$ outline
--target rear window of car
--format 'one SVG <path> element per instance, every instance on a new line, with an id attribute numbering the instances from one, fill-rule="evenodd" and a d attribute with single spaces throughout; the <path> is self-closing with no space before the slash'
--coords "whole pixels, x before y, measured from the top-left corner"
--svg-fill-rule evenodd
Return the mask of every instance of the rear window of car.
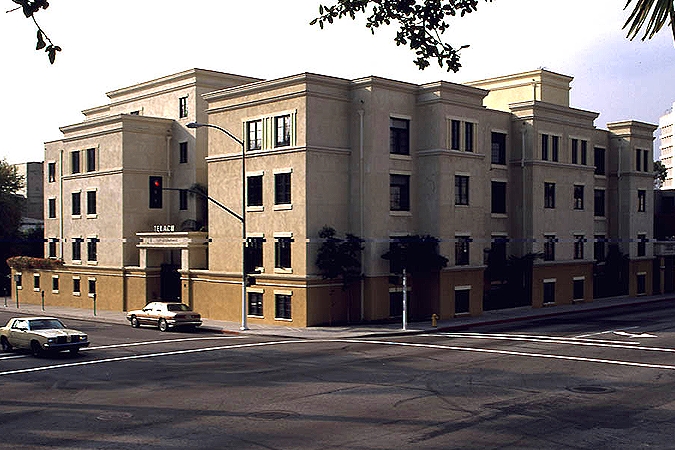
<path id="1" fill-rule="evenodd" d="M 167 310 L 170 311 L 189 311 L 190 309 L 187 305 L 183 304 L 171 304 L 167 305 Z"/>

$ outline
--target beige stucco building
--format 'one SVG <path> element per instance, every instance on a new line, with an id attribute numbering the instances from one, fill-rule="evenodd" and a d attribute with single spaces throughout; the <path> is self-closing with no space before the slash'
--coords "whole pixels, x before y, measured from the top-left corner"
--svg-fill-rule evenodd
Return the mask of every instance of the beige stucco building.
<path id="1" fill-rule="evenodd" d="M 421 319 L 436 314 L 444 319 L 463 314 L 479 315 L 496 280 L 486 271 L 489 258 L 537 254 L 526 289 L 526 302 L 534 307 L 594 299 L 594 278 L 613 243 L 628 259 L 627 294 L 636 295 L 652 293 L 653 252 L 652 147 L 654 125 L 633 121 L 610 123 L 606 131 L 593 126 L 597 113 L 569 107 L 570 77 L 541 70 L 463 84 L 440 82 L 419 85 L 375 77 L 350 80 L 306 73 L 273 80 L 263 80 L 195 69 L 108 93 L 110 104 L 84 111 L 85 121 L 61 128 L 64 138 L 45 145 L 45 165 L 54 168 L 54 180 L 45 180 L 45 202 L 56 204 L 56 213 L 45 219 L 46 255 L 64 260 L 64 267 L 50 271 L 31 271 L 33 290 L 23 281 L 24 301 L 36 300 L 43 289 L 49 303 L 89 307 L 95 291 L 101 308 L 128 310 L 155 299 L 181 299 L 209 318 L 238 321 L 241 316 L 242 224 L 219 206 L 179 191 L 165 191 L 160 205 L 150 199 L 150 184 L 161 177 L 162 187 L 184 190 L 196 184 L 206 187 L 209 196 L 239 214 L 242 206 L 242 146 L 246 156 L 246 231 L 259 272 L 255 285 L 248 288 L 247 315 L 249 322 L 308 326 L 328 323 L 381 320 L 400 314 L 401 285 L 390 277 L 389 263 L 381 257 L 398 235 L 431 235 L 440 240 L 440 253 L 449 259 L 448 266 L 435 275 L 412 277 L 408 288 L 411 317 Z M 340 281 L 323 280 L 315 264 L 320 231 L 325 225 L 364 238 L 363 279 L 344 290 Z M 215 128 L 187 129 L 188 122 L 209 123 L 241 137 L 241 144 Z"/>

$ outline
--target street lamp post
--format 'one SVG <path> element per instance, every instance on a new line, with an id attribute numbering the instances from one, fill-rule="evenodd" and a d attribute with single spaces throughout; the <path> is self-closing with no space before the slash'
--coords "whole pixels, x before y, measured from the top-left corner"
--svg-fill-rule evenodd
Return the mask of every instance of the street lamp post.
<path id="1" fill-rule="evenodd" d="M 242 156 L 242 205 L 241 216 L 233 215 L 241 221 L 242 227 L 242 275 L 241 322 L 240 330 L 248 330 L 246 308 L 247 304 L 246 293 L 246 210 L 246 183 L 245 160 L 245 145 L 244 141 L 238 138 L 226 129 L 217 125 L 204 123 L 190 122 L 186 126 L 194 129 L 202 127 L 214 128 L 222 132 L 235 141 L 241 146 Z"/>

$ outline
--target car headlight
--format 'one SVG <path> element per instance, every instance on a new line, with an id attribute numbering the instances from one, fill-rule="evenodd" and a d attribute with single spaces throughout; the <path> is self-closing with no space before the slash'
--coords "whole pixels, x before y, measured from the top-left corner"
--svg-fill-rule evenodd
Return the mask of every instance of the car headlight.
<path id="1" fill-rule="evenodd" d="M 86 341 L 88 338 L 89 337 L 85 334 L 84 334 L 80 336 L 80 340 L 82 341 Z"/>
<path id="2" fill-rule="evenodd" d="M 48 338 L 47 341 L 49 343 L 56 343 L 57 341 L 57 339 L 55 338 Z"/>

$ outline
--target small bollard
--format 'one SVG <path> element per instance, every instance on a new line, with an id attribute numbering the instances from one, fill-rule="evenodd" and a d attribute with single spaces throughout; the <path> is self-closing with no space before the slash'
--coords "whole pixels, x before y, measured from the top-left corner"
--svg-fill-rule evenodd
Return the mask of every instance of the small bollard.
<path id="1" fill-rule="evenodd" d="M 439 318 L 439 316 L 438 315 L 434 313 L 431 317 L 431 323 L 432 327 L 437 327 L 437 321 Z"/>
<path id="2" fill-rule="evenodd" d="M 93 293 L 92 298 L 93 296 L 93 315 L 95 316 L 97 315 L 96 306 L 96 293 Z"/>
<path id="3" fill-rule="evenodd" d="M 41 307 L 42 311 L 45 311 L 45 293 L 43 289 L 41 292 Z"/>

